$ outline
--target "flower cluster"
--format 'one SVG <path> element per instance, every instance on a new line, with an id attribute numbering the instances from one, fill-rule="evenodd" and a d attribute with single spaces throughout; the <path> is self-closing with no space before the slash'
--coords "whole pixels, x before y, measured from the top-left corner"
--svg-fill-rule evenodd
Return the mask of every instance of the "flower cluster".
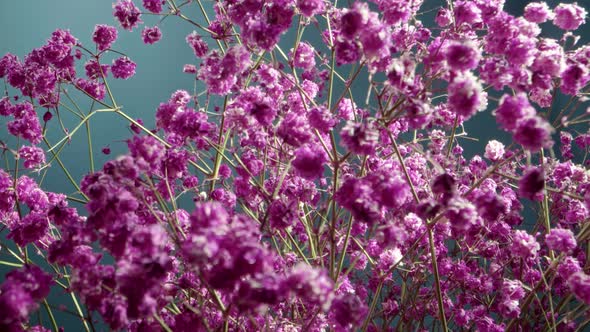
<path id="1" fill-rule="evenodd" d="M 429 1 L 380 0 L 352 2 L 349 6 L 318 0 L 222 0 L 213 2 L 143 0 L 140 7 L 132 0 L 118 0 L 112 7 L 117 26 L 96 24 L 90 48 L 80 43 L 69 31 L 56 30 L 44 45 L 21 59 L 9 53 L 0 58 L 0 77 L 8 86 L 0 100 L 0 114 L 18 145 L 0 142 L 6 167 L 0 170 L 0 264 L 16 267 L 0 284 L 0 331 L 46 331 L 44 326 L 30 326 L 41 302 L 49 313 L 58 310 L 75 315 L 88 332 L 105 324 L 112 330 L 145 331 L 241 330 L 288 331 L 474 330 L 481 331 L 534 330 L 543 325 L 558 332 L 584 329 L 590 304 L 589 236 L 590 201 L 588 84 L 590 80 L 590 46 L 580 44 L 587 15 L 585 4 L 528 2 L 521 17 L 510 14 L 504 0 L 452 0 L 438 8 L 432 26 L 427 19 Z M 144 26 L 138 34 L 145 45 L 161 41 L 163 26 L 175 20 L 191 25 L 190 33 L 181 37 L 195 62 L 176 66 L 195 80 L 195 87 L 173 87 L 170 97 L 154 107 L 154 124 L 127 115 L 110 79 L 131 79 L 141 68 L 115 44 L 120 32 Z M 132 136 L 126 140 L 127 151 L 98 166 L 92 157 L 83 179 L 75 178 L 60 154 L 84 127 L 92 154 L 91 118 L 117 115 L 128 123 Z M 59 166 L 74 189 L 58 193 L 44 189 L 48 168 Z M 50 287 L 70 293 L 73 303 L 49 304 Z M 483 139 L 476 121 L 488 126 L 495 139 Z M 68 130 L 64 113 L 77 116 L 77 124 Z M 564 32 L 550 37 L 549 22 Z M 58 130 L 64 138 L 54 142 L 49 130 Z M 75 98 L 91 100 L 88 111 Z M 109 145 L 101 153 L 112 154 Z"/>

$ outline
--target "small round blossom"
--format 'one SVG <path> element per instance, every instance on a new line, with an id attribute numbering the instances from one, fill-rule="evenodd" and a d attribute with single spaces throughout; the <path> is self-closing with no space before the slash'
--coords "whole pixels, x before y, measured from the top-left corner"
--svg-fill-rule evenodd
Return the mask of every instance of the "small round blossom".
<path id="1" fill-rule="evenodd" d="M 208 50 L 208 45 L 196 31 L 193 31 L 193 32 L 186 36 L 186 41 L 188 45 L 192 48 L 196 57 L 201 58 L 205 56 L 207 54 Z"/>
<path id="2" fill-rule="evenodd" d="M 445 27 L 449 25 L 452 21 L 452 12 L 446 8 L 441 8 L 437 13 L 436 17 L 435 18 L 435 22 L 441 27 Z"/>
<path id="3" fill-rule="evenodd" d="M 116 40 L 118 36 L 118 32 L 116 28 L 112 26 L 101 24 L 95 26 L 95 29 L 93 33 L 93 40 L 97 45 L 99 51 L 103 51 L 110 48 L 111 46 Z"/>
<path id="4" fill-rule="evenodd" d="M 527 5 L 524 9 L 524 16 L 529 22 L 538 23 L 543 23 L 552 18 L 552 13 L 547 3 L 543 2 L 532 2 Z"/>
<path id="5" fill-rule="evenodd" d="M 95 79 L 103 77 L 107 77 L 108 72 L 110 68 L 110 66 L 106 64 L 100 64 L 94 59 L 92 59 L 87 62 L 86 63 L 84 67 L 85 67 L 86 76 L 90 79 Z"/>
<path id="6" fill-rule="evenodd" d="M 460 0 L 455 2 L 454 7 L 455 24 L 458 26 L 465 24 L 473 25 L 482 22 L 482 14 L 481 9 L 477 6 L 475 2 L 469 1 Z"/>
<path id="7" fill-rule="evenodd" d="M 500 100 L 499 106 L 495 111 L 496 120 L 502 128 L 508 131 L 516 130 L 516 125 L 519 120 L 526 117 L 530 117 L 536 114 L 535 109 L 531 106 L 525 93 L 519 93 L 515 96 L 505 95 Z"/>
<path id="8" fill-rule="evenodd" d="M 319 14 L 323 12 L 325 7 L 324 2 L 324 0 L 297 0 L 297 6 L 302 14 L 307 17 L 311 17 L 315 15 Z"/>
<path id="9" fill-rule="evenodd" d="M 512 235 L 512 251 L 515 256 L 519 256 L 526 259 L 531 258 L 536 258 L 537 254 L 540 249 L 540 245 L 533 236 L 522 230 L 516 230 Z"/>
<path id="10" fill-rule="evenodd" d="M 34 168 L 39 166 L 45 162 L 45 155 L 43 149 L 35 146 L 23 146 L 19 149 L 18 154 L 20 158 L 24 159 L 24 167 L 28 169 Z"/>
<path id="11" fill-rule="evenodd" d="M 4 116 L 8 116 L 12 114 L 14 110 L 9 97 L 4 97 L 0 99 L 0 115 Z"/>
<path id="12" fill-rule="evenodd" d="M 554 77 L 559 77 L 565 68 L 565 57 L 563 47 L 554 39 L 545 38 L 540 40 L 537 47 L 539 51 L 536 56 L 531 68 L 537 72 L 553 76 Z"/>
<path id="13" fill-rule="evenodd" d="M 550 249 L 568 253 L 572 252 L 576 248 L 577 244 L 575 237 L 572 231 L 568 229 L 555 228 L 551 230 L 549 234 L 547 234 L 545 239 L 548 247 Z"/>
<path id="14" fill-rule="evenodd" d="M 306 70 L 311 69 L 315 67 L 315 60 L 314 49 L 311 45 L 306 42 L 301 42 L 298 46 L 296 51 L 292 54 L 293 63 L 294 67 L 298 68 L 302 68 Z"/>
<path id="15" fill-rule="evenodd" d="M 537 151 L 543 147 L 548 145 L 552 128 L 550 124 L 544 119 L 538 116 L 526 118 L 518 122 L 517 126 L 514 133 L 514 137 L 515 141 L 522 145 L 526 150 Z"/>
<path id="16" fill-rule="evenodd" d="M 528 170 L 521 178 L 518 183 L 519 187 L 519 195 L 530 200 L 534 200 L 538 194 L 542 193 L 544 189 L 545 183 L 545 178 L 543 170 L 535 167 Z"/>
<path id="17" fill-rule="evenodd" d="M 368 309 L 365 303 L 361 300 L 357 294 L 351 293 L 346 293 L 336 297 L 330 309 L 331 313 L 333 314 L 336 321 L 343 329 L 350 329 L 354 327 L 360 327 L 368 312 Z"/>
<path id="18" fill-rule="evenodd" d="M 505 149 L 504 144 L 496 140 L 492 140 L 490 141 L 489 141 L 485 148 L 485 152 L 484 157 L 488 158 L 490 160 L 495 162 L 501 160 L 505 153 Z"/>
<path id="19" fill-rule="evenodd" d="M 360 123 L 349 121 L 341 131 L 340 133 L 343 145 L 347 147 L 351 151 L 358 154 L 369 155 L 373 154 L 378 143 L 379 134 L 373 123 L 374 122 Z"/>
<path id="20" fill-rule="evenodd" d="M 301 147 L 297 150 L 295 154 L 295 158 L 292 164 L 297 174 L 309 180 L 313 180 L 322 176 L 324 171 L 324 165 L 327 160 L 325 153 L 323 149 L 313 146 L 311 147 L 306 145 Z"/>
<path id="21" fill-rule="evenodd" d="M 143 0 L 143 7 L 153 13 L 158 14 L 162 11 L 162 5 L 163 1 L 161 0 Z"/>
<path id="22" fill-rule="evenodd" d="M 22 330 L 20 325 L 26 322 L 29 314 L 35 311 L 38 307 L 38 302 L 45 298 L 49 294 L 52 281 L 51 275 L 47 274 L 38 267 L 31 265 L 26 265 L 18 270 L 14 270 L 6 274 L 5 280 L 0 287 L 0 311 L 2 315 L 0 318 L 0 328 L 9 324 L 15 324 L 15 331 Z"/>
<path id="23" fill-rule="evenodd" d="M 519 300 L 525 297 L 525 292 L 520 281 L 516 280 L 504 280 L 500 294 L 501 294 L 501 300 L 499 306 L 500 312 L 505 316 L 509 318 L 517 318 L 520 314 L 520 309 Z"/>
<path id="24" fill-rule="evenodd" d="M 157 42 L 161 39 L 162 35 L 161 31 L 158 26 L 150 27 L 146 26 L 142 31 L 142 39 L 145 44 L 153 44 Z"/>
<path id="25" fill-rule="evenodd" d="M 333 290 L 333 282 L 327 275 L 324 270 L 312 267 L 304 263 L 298 263 L 292 270 L 287 280 L 287 283 L 290 287 L 292 291 L 306 301 L 310 303 L 319 305 L 324 311 L 328 310 L 334 297 Z"/>
<path id="26" fill-rule="evenodd" d="M 565 4 L 561 3 L 554 9 L 555 17 L 552 22 L 560 28 L 564 30 L 576 30 L 580 25 L 584 24 L 587 13 L 585 9 L 576 3 L 570 4 Z"/>
<path id="27" fill-rule="evenodd" d="M 14 120 L 7 123 L 8 131 L 13 135 L 29 141 L 34 144 L 38 144 L 42 138 L 42 128 L 32 104 L 28 102 L 23 103 L 14 105 L 13 110 Z"/>
<path id="28" fill-rule="evenodd" d="M 248 69 L 251 63 L 250 54 L 245 47 L 237 45 L 230 48 L 226 51 L 225 55 L 221 55 L 215 50 L 205 58 L 199 71 L 197 77 L 202 80 L 207 84 L 208 91 L 213 94 L 224 95 L 230 92 L 233 87 L 238 83 L 238 79 L 243 72 Z"/>
<path id="29" fill-rule="evenodd" d="M 509 45 L 505 51 L 506 58 L 511 65 L 518 66 L 528 66 L 532 64 L 535 59 L 535 57 L 538 52 L 536 48 L 537 41 L 536 38 L 532 38 L 522 34 L 517 37 L 510 40 Z"/>
<path id="30" fill-rule="evenodd" d="M 134 4 L 132 0 L 118 0 L 117 3 L 113 4 L 113 14 L 119 22 L 123 28 L 130 31 L 140 23 L 141 23 L 141 12 L 138 7 Z"/>
<path id="31" fill-rule="evenodd" d="M 461 71 L 468 70 L 476 68 L 480 60 L 481 54 L 478 48 L 474 43 L 470 42 L 455 42 L 448 46 L 445 53 L 445 57 L 448 64 L 451 69 Z"/>
<path id="32" fill-rule="evenodd" d="M 85 92 L 90 96 L 99 100 L 104 99 L 106 93 L 106 89 L 103 83 L 97 80 L 88 80 L 80 78 L 76 80 L 76 84 L 81 90 Z"/>
<path id="33" fill-rule="evenodd" d="M 114 60 L 111 67 L 111 71 L 113 75 L 113 77 L 122 79 L 126 79 L 130 78 L 135 75 L 136 64 L 127 57 L 121 57 Z"/>
<path id="34" fill-rule="evenodd" d="M 448 209 L 446 215 L 454 231 L 460 233 L 467 231 L 477 223 L 479 218 L 476 207 L 470 202 L 466 200 L 459 198 L 454 198 L 449 201 L 448 205 Z"/>
<path id="35" fill-rule="evenodd" d="M 357 107 L 351 99 L 347 98 L 343 98 L 338 105 L 337 112 L 337 114 L 339 119 L 348 121 L 353 119 L 354 117 L 355 109 L 357 109 Z"/>
<path id="36" fill-rule="evenodd" d="M 590 277 L 583 272 L 577 272 L 572 275 L 568 278 L 568 283 L 572 292 L 574 293 L 577 298 L 581 300 L 588 305 L 590 305 Z"/>
<path id="37" fill-rule="evenodd" d="M 465 72 L 455 77 L 448 87 L 449 95 L 448 100 L 449 108 L 458 114 L 466 118 L 470 117 L 478 111 L 483 110 L 487 104 L 487 95 L 483 90 L 481 84 L 471 72 Z"/>
<path id="38" fill-rule="evenodd" d="M 588 74 L 588 70 L 586 67 L 576 63 L 571 63 L 573 64 L 569 64 L 561 74 L 561 90 L 565 93 L 571 95 L 576 95 L 586 84 L 590 78 Z"/>
<path id="39" fill-rule="evenodd" d="M 196 74 L 197 72 L 197 67 L 195 65 L 191 64 L 185 64 L 183 67 L 183 73 Z"/>

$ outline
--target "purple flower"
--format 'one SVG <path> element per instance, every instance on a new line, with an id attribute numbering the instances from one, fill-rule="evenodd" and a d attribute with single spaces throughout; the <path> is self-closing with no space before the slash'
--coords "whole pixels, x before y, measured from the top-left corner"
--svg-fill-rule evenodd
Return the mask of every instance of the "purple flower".
<path id="1" fill-rule="evenodd" d="M 0 311 L 2 314 L 0 317 L 0 326 L 15 323 L 20 324 L 26 322 L 29 315 L 38 308 L 38 302 L 45 298 L 49 293 L 52 282 L 52 277 L 44 272 L 38 266 L 26 265 L 18 270 L 14 270 L 6 274 L 6 278 L 4 282 L 0 287 Z"/>
<path id="2" fill-rule="evenodd" d="M 336 297 L 333 302 L 330 311 L 337 323 L 343 328 L 347 328 L 358 327 L 363 321 L 368 311 L 366 304 L 360 299 L 358 295 L 350 293 L 346 293 Z"/>
<path id="3" fill-rule="evenodd" d="M 477 112 L 484 109 L 487 105 L 487 95 L 483 90 L 481 85 L 473 74 L 469 72 L 465 72 L 456 76 L 453 81 L 449 84 L 448 89 L 449 93 L 448 100 L 449 108 L 465 118 L 469 118 Z"/>
<path id="4" fill-rule="evenodd" d="M 306 70 L 309 70 L 315 67 L 315 58 L 314 49 L 309 43 L 305 42 L 300 42 L 295 52 L 291 52 L 290 57 L 291 55 L 294 67 L 298 68 L 302 68 Z"/>
<path id="5" fill-rule="evenodd" d="M 476 68 L 480 60 L 481 55 L 479 50 L 477 46 L 472 42 L 455 42 L 450 44 L 447 48 L 445 53 L 445 57 L 448 64 L 451 69 L 456 70 L 463 71 L 472 69 Z"/>
<path id="6" fill-rule="evenodd" d="M 45 155 L 43 149 L 35 146 L 23 146 L 19 149 L 18 154 L 20 158 L 24 159 L 24 167 L 28 169 L 39 167 L 41 164 L 45 163 Z"/>
<path id="7" fill-rule="evenodd" d="M 516 125 L 519 120 L 526 117 L 530 117 L 536 114 L 535 110 L 528 101 L 527 95 L 523 93 L 519 93 L 514 96 L 504 95 L 501 99 L 499 105 L 495 112 L 496 119 L 502 128 L 508 131 L 512 131 L 516 129 Z"/>
<path id="8" fill-rule="evenodd" d="M 189 64 L 185 64 L 183 67 L 183 73 L 196 74 L 197 74 L 197 67 L 195 65 Z"/>
<path id="9" fill-rule="evenodd" d="M 49 226 L 47 216 L 43 213 L 31 212 L 20 221 L 11 231 L 7 236 L 15 241 L 19 246 L 23 247 L 30 243 L 33 243 L 40 240 L 48 234 Z"/>
<path id="10" fill-rule="evenodd" d="M 446 215 L 451 224 L 454 231 L 460 233 L 467 231 L 472 227 L 480 222 L 480 218 L 477 211 L 476 207 L 470 202 L 464 199 L 460 198 L 453 198 L 448 202 L 448 206 L 447 210 Z"/>
<path id="11" fill-rule="evenodd" d="M 455 2 L 454 7 L 455 24 L 458 26 L 465 24 L 471 25 L 476 24 L 482 22 L 481 10 L 475 3 L 470 1 L 461 0 Z"/>
<path id="12" fill-rule="evenodd" d="M 9 74 L 14 66 L 18 64 L 18 58 L 14 55 L 10 53 L 6 53 L 1 59 L 0 57 L 0 78 L 3 78 Z"/>
<path id="13" fill-rule="evenodd" d="M 321 106 L 319 107 L 315 107 L 309 111 L 308 117 L 309 123 L 311 127 L 316 129 L 322 133 L 328 133 L 337 123 L 330 111 L 326 108 Z"/>
<path id="14" fill-rule="evenodd" d="M 525 297 L 525 292 L 520 281 L 516 280 L 509 280 L 505 279 L 503 282 L 501 291 L 500 292 L 501 296 L 499 305 L 499 309 L 502 314 L 508 318 L 517 318 L 520 314 L 520 309 L 519 300 Z"/>
<path id="15" fill-rule="evenodd" d="M 278 199 L 273 201 L 270 205 L 268 209 L 269 221 L 271 226 L 276 229 L 286 229 L 291 227 L 297 222 L 299 215 L 297 202 L 293 201 L 288 201 L 284 199 Z"/>
<path id="16" fill-rule="evenodd" d="M 107 77 L 110 66 L 106 64 L 99 64 L 96 60 L 92 59 L 85 63 L 85 69 L 86 75 L 88 78 L 93 80 L 98 78 Z"/>
<path id="17" fill-rule="evenodd" d="M 568 282 L 569 286 L 571 290 L 577 298 L 581 300 L 588 305 L 590 305 L 590 277 L 583 272 L 577 272 L 569 277 Z"/>
<path id="18" fill-rule="evenodd" d="M 113 14 L 119 22 L 123 28 L 130 31 L 140 23 L 141 23 L 141 13 L 138 7 L 136 7 L 132 0 L 118 0 L 116 4 L 113 4 Z"/>
<path id="19" fill-rule="evenodd" d="M 90 96 L 99 100 L 103 100 L 105 96 L 106 92 L 106 88 L 105 88 L 104 84 L 96 80 L 88 80 L 80 78 L 76 80 L 76 84 L 79 88 Z"/>
<path id="20" fill-rule="evenodd" d="M 196 57 L 201 58 L 203 58 L 208 52 L 208 45 L 196 31 L 193 31 L 193 32 L 186 36 L 186 41 L 188 45 L 192 48 L 194 53 Z"/>
<path id="21" fill-rule="evenodd" d="M 527 4 L 524 10 L 524 16 L 529 22 L 538 23 L 545 23 L 548 19 L 552 19 L 553 15 L 547 3 L 543 2 L 535 2 Z"/>
<path id="22" fill-rule="evenodd" d="M 309 146 L 308 144 L 299 148 L 295 153 L 295 158 L 292 164 L 295 170 L 296 174 L 300 175 L 300 176 L 309 180 L 313 180 L 323 176 L 324 169 L 324 165 L 327 160 L 327 158 L 324 150 L 316 145 Z"/>
<path id="23" fill-rule="evenodd" d="M 284 300 L 288 294 L 289 290 L 286 283 L 277 276 L 272 274 L 257 275 L 253 279 L 248 279 L 241 283 L 238 292 L 238 306 L 243 312 L 251 311 L 262 305 L 275 305 Z"/>
<path id="24" fill-rule="evenodd" d="M 523 119 L 518 122 L 514 134 L 515 141 L 522 145 L 526 150 L 537 151 L 544 147 L 546 147 L 550 141 L 550 135 L 552 131 L 551 125 L 544 119 L 537 116 L 527 118 Z"/>
<path id="25" fill-rule="evenodd" d="M 379 134 L 373 122 L 360 123 L 349 121 L 340 132 L 342 145 L 348 148 L 353 153 L 364 155 L 370 155 L 374 153 L 378 144 Z"/>
<path id="26" fill-rule="evenodd" d="M 146 26 L 142 31 L 142 39 L 145 44 L 153 44 L 157 42 L 161 39 L 162 35 L 162 33 L 158 26 L 150 27 Z"/>
<path id="27" fill-rule="evenodd" d="M 561 90 L 565 93 L 571 95 L 576 95 L 580 89 L 584 87 L 586 83 L 590 80 L 589 71 L 586 66 L 582 66 L 576 63 L 571 63 L 573 64 L 568 65 L 565 69 L 561 74 Z"/>
<path id="28" fill-rule="evenodd" d="M 165 1 L 161 0 L 143 0 L 143 7 L 153 13 L 157 14 L 161 13 L 162 9 L 162 3 Z"/>
<path id="29" fill-rule="evenodd" d="M 110 48 L 111 46 L 116 40 L 118 36 L 118 32 L 116 28 L 112 26 L 101 24 L 95 26 L 92 38 L 97 45 L 99 51 L 103 51 Z"/>
<path id="30" fill-rule="evenodd" d="M 281 122 L 277 131 L 277 136 L 281 137 L 286 143 L 295 147 L 298 147 L 308 142 L 312 138 L 311 129 L 307 120 L 301 115 L 297 114 L 293 112 L 289 112 Z"/>
<path id="31" fill-rule="evenodd" d="M 4 116 L 8 116 L 13 114 L 12 113 L 14 112 L 14 109 L 10 101 L 10 98 L 8 97 L 4 97 L 0 99 L 0 115 Z"/>
<path id="32" fill-rule="evenodd" d="M 148 135 L 144 136 L 135 136 L 130 140 L 128 142 L 129 151 L 134 159 L 136 164 L 140 169 L 153 173 L 157 172 L 160 168 L 160 165 L 165 155 L 165 149 L 163 145 L 153 137 Z"/>
<path id="33" fill-rule="evenodd" d="M 292 291 L 303 300 L 312 304 L 319 305 L 323 311 L 327 311 L 330 307 L 334 296 L 333 291 L 333 282 L 326 274 L 324 270 L 312 267 L 304 263 L 298 263 L 292 270 L 286 281 Z"/>
<path id="34" fill-rule="evenodd" d="M 24 139 L 34 144 L 38 144 L 42 139 L 42 129 L 35 111 L 32 105 L 28 102 L 13 105 L 12 111 L 13 109 L 14 120 L 7 123 L 8 131 L 13 135 Z"/>
<path id="35" fill-rule="evenodd" d="M 500 142 L 496 140 L 490 140 L 486 146 L 485 148 L 485 152 L 484 157 L 485 157 L 492 161 L 496 162 L 501 160 L 505 154 L 505 149 L 504 145 Z"/>
<path id="36" fill-rule="evenodd" d="M 136 64 L 127 57 L 121 57 L 114 60 L 113 61 L 111 66 L 111 70 L 113 77 L 122 79 L 126 79 L 130 78 L 135 75 Z"/>
<path id="37" fill-rule="evenodd" d="M 535 237 L 522 230 L 517 230 L 512 233 L 512 243 L 511 250 L 514 256 L 526 259 L 533 259 L 537 257 L 540 246 Z"/>
<path id="38" fill-rule="evenodd" d="M 553 20 L 553 23 L 560 28 L 564 30 L 576 30 L 580 25 L 584 24 L 587 13 L 585 9 L 576 3 L 570 4 L 565 4 L 561 3 L 554 10 L 555 16 Z"/>
<path id="39" fill-rule="evenodd" d="M 445 27 L 449 25 L 452 21 L 452 12 L 446 8 L 441 8 L 437 13 L 436 17 L 435 18 L 435 22 L 441 27 Z"/>
<path id="40" fill-rule="evenodd" d="M 337 192 L 334 198 L 341 205 L 350 211 L 355 219 L 370 225 L 377 223 L 381 218 L 382 213 L 380 205 L 375 199 L 376 197 L 373 184 L 364 179 L 347 178 Z"/>
<path id="41" fill-rule="evenodd" d="M 297 0 L 297 6 L 302 14 L 307 17 L 311 17 L 315 15 L 321 14 L 324 10 L 325 6 L 323 0 Z"/>
<path id="42" fill-rule="evenodd" d="M 539 168 L 531 168 L 522 176 L 518 183 L 519 187 L 519 195 L 523 197 L 527 198 L 531 200 L 535 200 L 539 194 L 541 194 L 544 189 L 545 182 L 545 178 L 543 170 Z"/>
<path id="43" fill-rule="evenodd" d="M 572 231 L 568 229 L 554 228 L 547 234 L 545 239 L 547 245 L 549 249 L 563 252 L 570 253 L 577 247 L 577 243 L 574 235 Z"/>
<path id="44" fill-rule="evenodd" d="M 250 54 L 243 46 L 235 46 L 228 49 L 225 55 L 221 56 L 215 51 L 205 58 L 197 76 L 207 84 L 207 88 L 210 93 L 221 95 L 228 94 L 235 86 L 238 82 L 239 76 L 251 65 Z"/>

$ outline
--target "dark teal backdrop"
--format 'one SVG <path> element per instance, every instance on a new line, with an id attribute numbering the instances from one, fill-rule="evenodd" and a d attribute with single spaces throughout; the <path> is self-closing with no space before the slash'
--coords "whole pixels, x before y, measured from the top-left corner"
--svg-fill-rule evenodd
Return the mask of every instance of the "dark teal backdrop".
<path id="1" fill-rule="evenodd" d="M 195 28 L 188 23 L 172 16 L 159 24 L 163 34 L 162 40 L 154 45 L 143 45 L 140 35 L 141 27 L 131 32 L 119 29 L 119 38 L 112 48 L 128 55 L 137 65 L 137 74 L 127 81 L 110 79 L 112 89 L 119 104 L 123 105 L 125 112 L 134 118 L 142 118 L 148 127 L 152 127 L 155 110 L 159 103 L 167 100 L 172 92 L 178 89 L 193 91 L 195 84 L 194 76 L 182 73 L 182 65 L 187 64 L 196 64 L 196 59 L 184 39 Z M 119 26 L 112 16 L 111 0 L 19 0 L 15 1 L 1 0 L 0 5 L 0 56 L 10 51 L 21 58 L 33 48 L 40 47 L 56 28 L 70 29 L 73 35 L 84 45 L 94 49 L 91 37 L 95 24 L 106 24 Z M 127 122 L 114 114 L 100 114 L 91 121 L 96 169 L 100 168 L 105 161 L 127 151 L 125 141 L 131 136 Z M 488 110 L 475 116 L 466 127 L 469 134 L 480 138 L 480 143 L 460 140 L 468 155 L 482 152 L 483 144 L 492 138 L 499 138 L 505 143 L 509 142 L 508 135 L 495 131 L 495 121 L 489 112 L 496 104 L 491 101 Z M 88 147 L 84 130 L 80 130 L 61 155 L 73 177 L 79 181 L 88 171 Z M 73 186 L 67 182 L 60 168 L 54 163 L 44 181 L 44 188 L 51 191 L 70 193 L 74 191 Z M 66 314 L 58 314 L 58 320 L 68 332 L 81 330 L 80 322 Z M 506 11 L 516 15 L 522 15 L 522 9 L 529 1 L 507 0 Z M 54 143 L 63 137 L 56 120 L 52 120 L 49 140 Z M 4 121 L 0 119 L 0 140 L 7 141 L 13 149 L 15 141 L 8 136 Z M 151 27 L 159 22 L 159 18 L 152 15 L 143 15 L 144 22 Z M 77 123 L 69 113 L 62 117 L 66 127 L 73 128 Z M 425 0 L 424 11 L 441 5 L 444 1 Z M 187 10 L 191 18 L 202 17 L 193 3 Z M 364 96 L 367 88 L 359 83 L 355 88 L 355 95 Z M 431 20 L 436 11 L 432 11 L 423 18 L 426 27 L 432 25 L 426 20 Z M 292 33 L 285 36 L 281 45 L 292 45 Z M 109 146 L 112 152 L 110 156 L 101 155 L 100 148 Z M 90 105 L 86 99 L 81 99 L 80 107 L 87 112 Z M 549 23 L 542 26 L 550 33 L 556 32 Z M 0 283 L 7 270 L 0 265 Z M 590 34 L 585 33 L 580 43 L 587 43 Z M 577 31 L 581 34 L 590 24 L 586 24 Z M 205 5 L 210 7 L 212 0 L 204 0 Z M 548 1 L 552 8 L 559 1 Z M 59 296 L 60 290 L 55 290 L 53 296 Z M 83 77 L 83 69 L 79 67 L 79 75 Z M 137 5 L 141 5 L 141 0 L 134 0 Z M 581 0 L 579 4 L 590 8 Z M 71 303 L 66 298 L 64 303 Z"/>

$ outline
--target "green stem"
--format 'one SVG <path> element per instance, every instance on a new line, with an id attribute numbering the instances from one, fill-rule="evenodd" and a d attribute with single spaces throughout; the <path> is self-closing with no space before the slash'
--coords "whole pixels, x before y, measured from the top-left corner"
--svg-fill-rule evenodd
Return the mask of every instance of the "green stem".
<path id="1" fill-rule="evenodd" d="M 436 253 L 433 233 L 431 228 L 428 228 L 429 242 L 430 249 L 431 253 L 432 265 L 434 276 L 436 289 L 437 301 L 438 301 L 439 313 L 443 331 L 448 331 L 447 322 L 445 314 L 442 295 L 440 283 L 440 278 L 438 270 Z"/>
<path id="2" fill-rule="evenodd" d="M 48 304 L 47 300 L 43 300 L 43 304 L 48 314 L 51 321 L 54 332 L 58 332 L 59 330 L 59 328 L 56 321 L 52 311 Z"/>
<path id="3" fill-rule="evenodd" d="M 10 262 L 8 261 L 0 260 L 0 265 L 10 266 L 14 267 L 18 267 L 19 268 L 23 266 L 23 264 L 19 263 Z"/>
<path id="4" fill-rule="evenodd" d="M 61 160 L 55 153 L 55 152 L 51 151 L 58 163 L 71 183 L 82 196 L 87 200 L 89 200 L 89 199 L 80 189 L 80 188 L 77 183 L 67 169 Z M 44 137 L 43 139 L 47 146 L 51 148 L 51 145 L 48 140 Z"/>

